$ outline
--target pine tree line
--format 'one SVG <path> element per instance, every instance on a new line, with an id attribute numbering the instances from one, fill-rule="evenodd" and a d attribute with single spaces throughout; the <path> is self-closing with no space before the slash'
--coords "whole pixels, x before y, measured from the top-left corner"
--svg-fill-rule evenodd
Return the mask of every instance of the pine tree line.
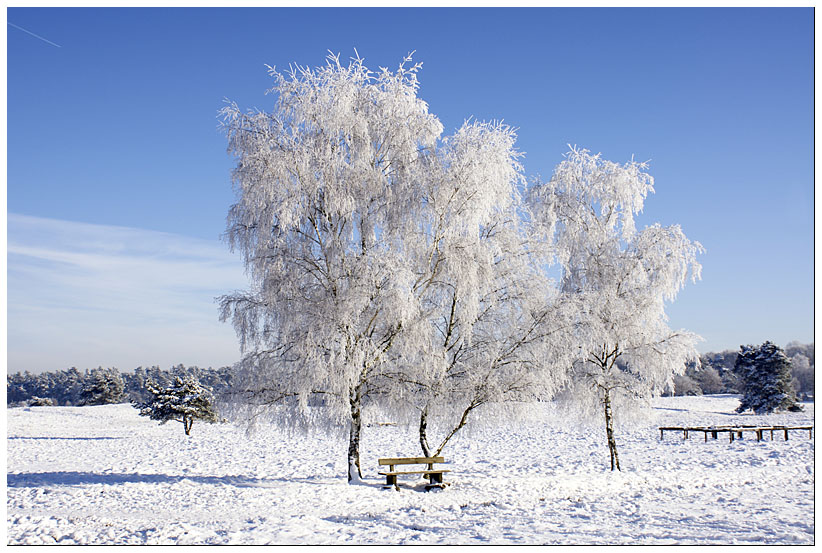
<path id="1" fill-rule="evenodd" d="M 97 403 L 95 396 L 83 395 L 84 390 L 92 391 L 96 386 L 103 397 L 102 403 L 146 402 L 152 398 L 146 385 L 147 381 L 153 381 L 158 388 L 173 385 L 175 377 L 195 376 L 200 383 L 210 388 L 217 397 L 228 391 L 231 383 L 231 367 L 223 367 L 216 369 L 193 366 L 187 367 L 181 364 L 167 369 L 162 369 L 157 366 L 136 368 L 132 373 L 122 373 L 116 369 L 99 367 L 81 372 L 77 368 L 33 374 L 28 371 L 7 375 L 7 406 L 40 405 L 77 406 Z M 738 375 L 733 372 L 740 350 L 725 350 L 720 352 L 711 352 L 700 355 L 701 367 L 697 368 L 695 363 L 689 363 L 684 374 L 676 376 L 674 396 L 728 393 L 740 394 L 744 391 Z M 794 388 L 799 399 L 805 400 L 814 397 L 815 352 L 814 344 L 803 344 L 793 341 L 788 343 L 784 350 L 791 364 L 790 369 Z"/>
<path id="2" fill-rule="evenodd" d="M 105 368 L 87 369 L 82 372 L 75 368 L 34 374 L 27 371 L 7 375 L 7 405 L 11 407 L 31 405 L 77 406 L 116 403 L 146 402 L 153 398 L 146 384 L 151 381 L 156 387 L 163 388 L 173 385 L 176 378 L 195 377 L 198 382 L 211 389 L 217 398 L 231 386 L 232 373 L 230 367 L 213 368 L 187 367 L 181 364 L 167 369 L 162 369 L 158 366 L 136 368 L 132 373 L 122 373 L 115 368 Z"/>
<path id="3" fill-rule="evenodd" d="M 695 363 L 689 363 L 684 374 L 674 377 L 675 385 L 674 396 L 727 393 L 741 394 L 745 392 L 743 383 L 734 369 L 741 350 L 725 350 L 720 352 L 711 352 L 700 355 L 701 367 L 697 368 Z M 799 399 L 806 400 L 814 397 L 815 348 L 813 343 L 807 344 L 792 341 L 785 346 L 784 352 L 790 363 L 791 381 Z"/>

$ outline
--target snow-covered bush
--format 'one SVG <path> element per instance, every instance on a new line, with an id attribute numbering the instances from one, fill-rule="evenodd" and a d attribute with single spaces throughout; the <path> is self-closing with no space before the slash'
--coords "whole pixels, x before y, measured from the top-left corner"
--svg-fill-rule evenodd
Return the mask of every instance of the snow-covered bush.
<path id="1" fill-rule="evenodd" d="M 54 406 L 54 401 L 50 398 L 41 398 L 36 396 L 28 400 L 27 404 L 29 407 L 34 406 Z"/>
<path id="2" fill-rule="evenodd" d="M 742 345 L 734 368 L 735 373 L 743 380 L 743 394 L 737 412 L 742 412 L 750 410 L 757 414 L 764 414 L 786 409 L 791 410 L 800 409 L 796 401 L 796 396 L 792 381 L 790 361 L 781 348 L 768 340 L 760 346 Z"/>
<path id="3" fill-rule="evenodd" d="M 696 396 L 703 395 L 703 391 L 698 382 L 686 375 L 674 375 L 673 381 L 674 383 L 674 394 L 678 396 Z"/>
<path id="4" fill-rule="evenodd" d="M 199 383 L 197 379 L 191 376 L 181 378 L 176 376 L 173 384 L 163 388 L 156 386 L 148 381 L 145 386 L 153 397 L 147 402 L 133 402 L 134 407 L 140 410 L 140 416 L 146 416 L 163 424 L 169 421 L 177 421 L 183 423 L 185 435 L 189 435 L 195 419 L 210 423 L 218 422 L 218 417 L 211 392 Z"/>

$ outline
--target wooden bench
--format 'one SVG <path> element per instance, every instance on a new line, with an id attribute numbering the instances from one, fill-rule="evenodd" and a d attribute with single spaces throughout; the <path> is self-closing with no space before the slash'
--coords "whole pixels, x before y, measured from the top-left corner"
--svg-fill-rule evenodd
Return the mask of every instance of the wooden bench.
<path id="1" fill-rule="evenodd" d="M 765 431 L 769 431 L 772 441 L 774 438 L 774 431 L 782 431 L 784 435 L 784 440 L 789 440 L 789 430 L 807 430 L 810 438 L 812 438 L 812 434 L 813 426 L 766 426 L 744 425 L 737 425 L 733 426 L 686 427 L 659 427 L 660 433 L 660 439 L 664 439 L 664 431 L 679 431 L 683 432 L 683 439 L 688 439 L 689 432 L 704 432 L 704 440 L 707 441 L 709 432 L 713 439 L 717 439 L 720 432 L 728 432 L 730 442 L 734 441 L 735 436 L 740 440 L 743 436 L 743 432 L 754 432 L 758 441 L 762 440 Z"/>
<path id="2" fill-rule="evenodd" d="M 451 471 L 444 469 L 434 469 L 434 463 L 444 463 L 444 457 L 412 457 L 410 458 L 382 458 L 378 460 L 379 465 L 384 466 L 388 465 L 388 470 L 378 474 L 386 476 L 386 487 L 392 487 L 399 489 L 397 478 L 400 475 L 406 475 L 421 474 L 428 478 L 429 482 L 425 489 L 437 488 L 441 488 L 445 486 L 443 479 L 443 474 Z M 394 468 L 398 465 L 427 465 L 427 469 L 419 470 L 399 471 Z"/>

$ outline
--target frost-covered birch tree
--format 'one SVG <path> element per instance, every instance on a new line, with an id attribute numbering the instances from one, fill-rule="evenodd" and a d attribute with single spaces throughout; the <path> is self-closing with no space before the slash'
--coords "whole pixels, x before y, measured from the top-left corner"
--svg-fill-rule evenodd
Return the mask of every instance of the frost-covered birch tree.
<path id="1" fill-rule="evenodd" d="M 428 327 L 416 349 L 419 354 L 407 372 L 415 386 L 412 399 L 418 411 L 420 444 L 424 456 L 438 455 L 453 435 L 466 425 L 472 410 L 520 390 L 524 384 L 522 375 L 503 368 L 504 345 L 498 338 L 508 331 L 502 314 L 519 298 L 517 285 L 525 273 L 519 272 L 527 266 L 516 210 L 519 202 L 518 186 L 524 182 L 519 161 L 521 154 L 515 150 L 515 130 L 502 124 L 467 122 L 454 135 L 445 139 L 437 154 L 428 159 L 429 172 L 425 185 L 425 209 L 418 232 L 420 287 L 421 300 Z M 429 425 L 437 422 L 444 437 L 436 448 L 429 445 Z"/>
<path id="2" fill-rule="evenodd" d="M 519 225 L 519 187 L 524 183 L 513 130 L 504 124 L 468 121 L 451 136 L 440 139 L 442 126 L 417 96 L 417 65 L 373 74 L 356 58 L 345 68 L 333 55 L 323 69 L 294 68 L 282 75 L 273 70 L 277 100 L 273 113 L 242 113 L 235 104 L 223 110 L 230 149 L 239 159 L 234 175 L 239 200 L 230 210 L 227 236 L 231 247 L 242 251 L 253 289 L 222 297 L 222 319 L 234 322 L 244 353 L 235 399 L 247 408 L 272 407 L 291 425 L 321 421 L 331 426 L 349 426 L 348 477 L 351 482 L 360 480 L 359 445 L 364 406 L 386 406 L 393 417 L 418 416 L 421 447 L 428 454 L 428 422 L 435 421 L 444 436 L 437 452 L 466 424 L 472 411 L 485 404 L 536 394 L 535 384 L 555 381 L 532 374 L 544 369 L 545 321 L 550 312 L 547 290 L 530 262 L 526 236 Z"/>
<path id="3" fill-rule="evenodd" d="M 553 240 L 557 262 L 561 270 L 561 295 L 577 305 L 572 319 L 578 356 L 573 363 L 566 396 L 579 407 L 587 405 L 603 415 L 612 471 L 620 468 L 614 429 L 614 412 L 616 404 L 629 405 L 672 386 L 673 375 L 684 372 L 686 360 L 699 360 L 695 345 L 700 338 L 691 332 L 668 328 L 664 303 L 674 300 L 690 276 L 694 281 L 700 277 L 701 266 L 695 258 L 702 250 L 701 244 L 688 240 L 678 225 L 663 227 L 657 224 L 638 231 L 633 217 L 641 211 L 647 194 L 653 191 L 653 179 L 646 171 L 646 164 L 633 161 L 621 165 L 573 147 L 548 182 L 536 182 L 530 191 L 529 201 L 536 221 Z"/>
<path id="4" fill-rule="evenodd" d="M 420 186 L 426 172 L 424 160 L 435 147 L 443 127 L 417 96 L 419 65 L 408 66 L 410 55 L 395 73 L 385 69 L 372 74 L 358 58 L 343 66 L 337 56 L 330 56 L 325 66 L 315 69 L 296 66 L 283 73 L 270 69 L 277 101 L 272 112 L 242 112 L 234 103 L 223 110 L 224 125 L 237 166 L 233 174 L 238 200 L 228 214 L 227 240 L 232 248 L 242 252 L 252 287 L 221 298 L 222 320 L 232 320 L 244 353 L 238 391 L 248 407 L 283 406 L 291 423 L 320 422 L 333 426 L 349 426 L 348 482 L 361 480 L 359 452 L 363 405 L 373 395 L 390 393 L 384 369 L 388 358 L 399 356 L 400 334 L 414 327 L 420 316 L 409 243 L 419 223 Z M 309 409 L 310 402 L 321 402 L 322 409 Z"/>
<path id="5" fill-rule="evenodd" d="M 469 423 L 478 408 L 501 410 L 527 399 L 548 395 L 561 379 L 556 372 L 560 356 L 546 353 L 556 343 L 546 337 L 556 330 L 548 323 L 556 318 L 557 307 L 550 302 L 551 285 L 535 267 L 527 229 L 522 224 L 519 188 L 524 184 L 514 130 L 504 124 L 467 121 L 454 135 L 444 138 L 434 154 L 425 158 L 426 175 L 422 182 L 418 225 L 407 247 L 416 261 L 413 294 L 420 299 L 420 318 L 414 332 L 402 332 L 403 354 L 384 364 L 383 380 L 404 383 L 403 388 L 392 387 L 401 395 L 391 402 L 392 417 L 413 415 L 417 419 L 420 446 L 424 456 L 439 455 L 452 437 Z"/>
<path id="6" fill-rule="evenodd" d="M 424 243 L 429 244 L 426 269 L 419 272 L 427 275 L 423 304 L 429 325 L 426 344 L 416 349 L 426 357 L 416 362 L 428 369 L 418 377 L 415 400 L 419 418 L 418 430 L 421 449 L 424 456 L 439 455 L 453 436 L 466 426 L 477 410 L 505 409 L 522 401 L 550 395 L 562 379 L 555 346 L 558 342 L 547 337 L 554 332 L 557 308 L 551 298 L 552 283 L 537 269 L 527 228 L 523 225 L 519 190 L 523 180 L 513 129 L 497 124 L 468 124 L 447 141 L 436 159 L 437 169 L 430 182 L 434 184 L 427 203 L 431 219 Z M 500 415 L 486 412 L 485 417 Z"/>

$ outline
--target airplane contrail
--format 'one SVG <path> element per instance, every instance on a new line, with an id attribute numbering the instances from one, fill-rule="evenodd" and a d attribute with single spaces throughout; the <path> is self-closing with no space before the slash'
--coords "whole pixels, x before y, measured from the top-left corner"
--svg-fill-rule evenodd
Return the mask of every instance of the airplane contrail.
<path id="1" fill-rule="evenodd" d="M 61 46 L 49 40 L 27 30 L 21 27 L 10 22 L 7 22 L 7 24 L 26 33 L 52 45 L 56 47 L 61 48 Z"/>

